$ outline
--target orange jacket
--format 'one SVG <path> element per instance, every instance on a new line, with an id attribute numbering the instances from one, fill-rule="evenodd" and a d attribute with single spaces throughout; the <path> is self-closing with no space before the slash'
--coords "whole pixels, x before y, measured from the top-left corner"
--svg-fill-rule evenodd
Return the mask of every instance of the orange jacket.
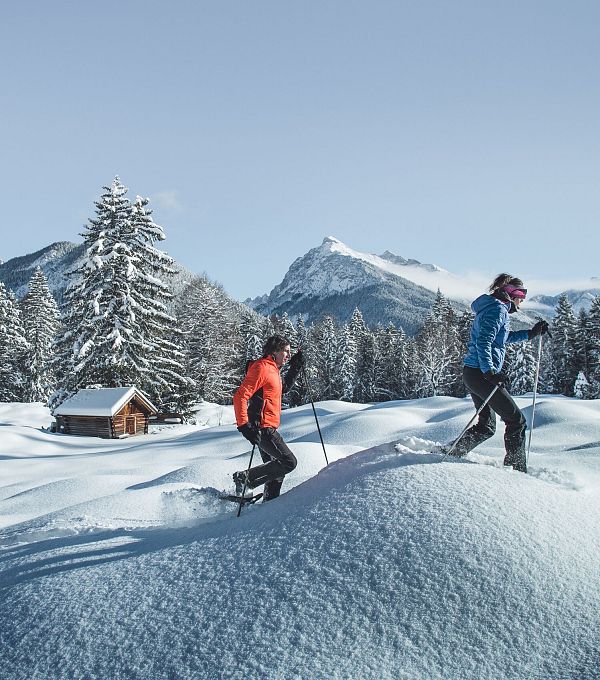
<path id="1" fill-rule="evenodd" d="M 282 392 L 282 381 L 279 368 L 271 357 L 264 357 L 251 363 L 242 383 L 235 393 L 233 399 L 234 409 L 238 428 L 249 421 L 248 412 L 248 400 L 258 391 L 262 389 L 263 404 L 261 412 L 260 428 L 268 427 L 277 428 L 280 423 Z"/>

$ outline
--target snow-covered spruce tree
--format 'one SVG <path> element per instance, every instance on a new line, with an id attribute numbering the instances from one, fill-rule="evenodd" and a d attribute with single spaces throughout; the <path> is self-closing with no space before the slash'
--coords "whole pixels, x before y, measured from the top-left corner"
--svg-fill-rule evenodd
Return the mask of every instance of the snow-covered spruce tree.
<path id="1" fill-rule="evenodd" d="M 25 400 L 26 387 L 29 377 L 27 366 L 27 356 L 29 349 L 29 344 L 25 337 L 25 332 L 18 307 L 13 292 L 6 290 L 4 284 L 0 281 L 0 402 L 16 402 Z"/>
<path id="2" fill-rule="evenodd" d="M 131 222 L 125 233 L 125 245 L 128 249 L 124 256 L 125 271 L 131 283 L 124 290 L 123 301 L 131 300 L 132 309 L 137 318 L 144 366 L 144 370 L 139 377 L 141 388 L 162 412 L 181 412 L 187 417 L 190 412 L 190 392 L 194 383 L 184 372 L 183 338 L 175 317 L 169 313 L 167 307 L 174 298 L 168 281 L 175 275 L 172 258 L 154 246 L 156 242 L 162 241 L 166 238 L 163 228 L 154 222 L 147 198 L 137 196 L 131 210 Z"/>
<path id="3" fill-rule="evenodd" d="M 335 379 L 334 392 L 339 400 L 351 402 L 355 393 L 357 376 L 357 371 L 358 351 L 356 339 L 351 329 L 349 324 L 345 324 L 341 331 L 338 350 L 338 359 L 335 371 Z"/>
<path id="4" fill-rule="evenodd" d="M 454 385 L 453 396 L 459 397 L 463 397 L 467 395 L 467 391 L 462 378 L 464 362 L 464 358 L 467 352 L 468 344 L 470 340 L 471 331 L 474 318 L 474 314 L 471 310 L 467 310 L 456 316 L 456 334 L 457 348 L 456 361 L 453 369 L 456 376 L 456 381 Z"/>
<path id="5" fill-rule="evenodd" d="M 307 363 L 307 372 L 314 399 L 318 401 L 339 398 L 334 389 L 338 363 L 338 330 L 332 316 L 326 315 L 319 323 L 312 326 L 310 336 L 310 352 Z"/>
<path id="6" fill-rule="evenodd" d="M 457 388 L 458 377 L 457 369 L 461 348 L 456 317 L 449 303 L 438 289 L 434 304 L 423 325 L 416 339 L 417 349 L 417 361 L 420 372 L 420 379 L 417 386 L 417 394 L 421 397 L 444 395 L 453 395 Z"/>
<path id="7" fill-rule="evenodd" d="M 30 402 L 46 402 L 55 389 L 56 381 L 51 364 L 53 356 L 53 346 L 56 341 L 60 326 L 60 314 L 55 300 L 48 286 L 47 280 L 41 268 L 37 266 L 28 284 L 28 291 L 20 303 L 21 315 L 24 329 L 29 345 L 26 360 L 29 369 L 24 387 L 24 400 Z"/>
<path id="8" fill-rule="evenodd" d="M 590 397 L 591 388 L 590 384 L 585 375 L 584 371 L 579 371 L 575 381 L 574 388 L 574 397 L 581 399 L 589 399 Z"/>
<path id="9" fill-rule="evenodd" d="M 578 332 L 579 340 L 579 349 L 581 354 L 582 335 L 587 341 L 585 346 L 587 350 L 587 365 L 580 365 L 580 368 L 585 371 L 587 377 L 590 382 L 590 386 L 588 392 L 592 398 L 596 398 L 600 397 L 600 296 L 596 296 L 592 302 L 587 318 L 587 323 L 585 327 L 580 322 Z"/>
<path id="10" fill-rule="evenodd" d="M 360 358 L 358 366 L 360 372 L 357 371 L 357 387 L 355 391 L 360 403 L 368 403 L 376 401 L 377 389 L 377 367 L 378 363 L 375 336 L 372 331 L 369 330 L 363 335 L 360 347 Z"/>
<path id="11" fill-rule="evenodd" d="M 392 359 L 391 378 L 392 379 L 393 399 L 406 399 L 414 396 L 415 382 L 414 351 L 414 340 L 408 339 L 403 329 L 400 327 L 397 332 L 397 336 Z"/>
<path id="12" fill-rule="evenodd" d="M 375 351 L 373 339 L 369 337 L 371 334 L 365 322 L 361 311 L 356 307 L 348 324 L 350 336 L 352 337 L 356 350 L 356 374 L 353 401 L 361 403 L 372 401 L 374 397 L 374 373 Z"/>
<path id="13" fill-rule="evenodd" d="M 185 349 L 191 377 L 196 385 L 196 398 L 223 404 L 231 403 L 234 391 L 241 382 L 245 368 L 245 361 L 241 360 L 245 354 L 244 342 L 240 331 L 241 311 L 227 296 L 221 287 L 200 276 L 195 278 L 183 291 L 176 313 L 180 327 L 185 335 Z"/>
<path id="14" fill-rule="evenodd" d="M 398 345 L 402 336 L 391 322 L 386 328 L 378 326 L 374 333 L 376 351 L 375 355 L 375 401 L 379 402 L 396 399 L 399 395 L 398 383 L 402 368 L 395 363 L 398 355 Z"/>
<path id="15" fill-rule="evenodd" d="M 247 308 L 242 311 L 240 322 L 240 331 L 242 338 L 244 349 L 244 353 L 243 362 L 245 367 L 248 361 L 256 360 L 262 356 L 262 350 L 265 340 L 264 333 L 265 319 L 251 309 Z"/>
<path id="16" fill-rule="evenodd" d="M 545 339 L 542 344 L 542 351 L 540 365 L 540 370 L 538 380 L 538 392 L 541 393 L 551 394 L 556 392 L 554 384 L 555 373 L 554 368 L 551 341 Z"/>
<path id="17" fill-rule="evenodd" d="M 308 394 L 303 373 L 309 373 L 306 366 L 305 371 L 301 372 L 294 384 L 287 394 L 287 403 L 291 406 L 297 406 L 308 402 Z M 305 362 L 309 362 L 310 352 L 308 347 L 309 339 L 309 333 L 302 316 L 298 316 L 295 327 L 296 345 L 292 347 L 292 351 L 302 349 Z"/>
<path id="18" fill-rule="evenodd" d="M 586 310 L 581 309 L 577 317 L 577 325 L 575 341 L 575 351 L 577 368 L 586 375 L 590 372 L 591 362 L 591 344 L 590 346 L 591 335 L 589 327 L 589 318 Z"/>
<path id="19" fill-rule="evenodd" d="M 73 278 L 66 292 L 65 334 L 57 346 L 59 387 L 50 404 L 55 406 L 81 388 L 93 386 L 113 387 L 135 385 L 144 391 L 162 410 L 173 409 L 186 389 L 186 379 L 182 373 L 182 354 L 173 339 L 177 335 L 176 320 L 167 313 L 165 304 L 172 296 L 162 278 L 172 275 L 172 260 L 152 245 L 165 238 L 163 229 L 152 221 L 147 199 L 138 198 L 132 206 L 126 196 L 127 190 L 117 177 L 96 203 L 96 216 L 89 220 L 84 233 L 85 255 L 71 274 Z"/>
<path id="20" fill-rule="evenodd" d="M 506 371 L 510 378 L 510 384 L 511 394 L 520 395 L 533 391 L 537 362 L 536 355 L 531 342 L 525 342 L 514 345 L 508 345 L 506 349 L 510 348 L 510 356 L 507 350 L 507 363 Z"/>
<path id="21" fill-rule="evenodd" d="M 551 328 L 552 337 L 551 342 L 554 370 L 554 383 L 556 391 L 567 396 L 573 396 L 573 388 L 578 371 L 575 347 L 576 343 L 577 323 L 572 306 L 569 301 L 566 294 L 562 294 L 557 301 L 556 313 Z"/>

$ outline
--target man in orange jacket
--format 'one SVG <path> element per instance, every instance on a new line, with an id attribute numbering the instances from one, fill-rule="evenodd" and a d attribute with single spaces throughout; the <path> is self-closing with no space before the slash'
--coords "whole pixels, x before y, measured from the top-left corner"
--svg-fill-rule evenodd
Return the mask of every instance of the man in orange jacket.
<path id="1" fill-rule="evenodd" d="M 284 476 L 296 467 L 297 459 L 276 430 L 280 423 L 282 393 L 288 391 L 295 381 L 303 365 L 303 357 L 300 349 L 290 360 L 291 349 L 289 341 L 281 335 L 272 335 L 265 344 L 262 358 L 250 363 L 245 378 L 233 397 L 233 402 L 238 429 L 246 439 L 259 448 L 263 464 L 250 469 L 236 472 L 233 476 L 237 494 L 241 496 L 245 487 L 250 490 L 264 483 L 263 502 L 279 496 Z M 290 366 L 283 382 L 279 371 L 289 360 Z"/>

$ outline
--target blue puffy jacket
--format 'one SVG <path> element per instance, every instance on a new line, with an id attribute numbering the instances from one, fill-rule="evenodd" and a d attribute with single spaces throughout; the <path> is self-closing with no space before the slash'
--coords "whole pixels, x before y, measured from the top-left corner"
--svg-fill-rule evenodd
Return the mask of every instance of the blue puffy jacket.
<path id="1" fill-rule="evenodd" d="M 473 324 L 467 354 L 464 360 L 464 365 L 479 369 L 484 373 L 489 372 L 497 373 L 501 370 L 505 356 L 507 343 L 520 342 L 528 339 L 528 330 L 514 331 L 509 330 L 510 322 L 509 315 L 510 303 L 506 303 L 488 294 L 483 294 L 472 303 L 471 308 L 476 315 Z"/>

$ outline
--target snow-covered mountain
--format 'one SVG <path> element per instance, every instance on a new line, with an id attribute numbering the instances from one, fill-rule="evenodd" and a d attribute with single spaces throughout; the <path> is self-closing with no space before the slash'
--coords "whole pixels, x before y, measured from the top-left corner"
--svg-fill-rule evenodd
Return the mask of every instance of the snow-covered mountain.
<path id="1" fill-rule="evenodd" d="M 84 253 L 84 244 L 77 244 L 66 241 L 60 241 L 52 244 L 36 252 L 8 260 L 0 265 L 0 280 L 20 298 L 26 294 L 28 283 L 36 267 L 40 265 L 48 281 L 49 287 L 56 300 L 60 303 L 63 299 L 64 292 L 69 282 L 67 272 L 74 268 L 77 261 Z M 179 292 L 193 277 L 192 273 L 175 261 L 174 266 L 177 272 L 171 283 L 175 293 Z"/>
<path id="2" fill-rule="evenodd" d="M 369 325 L 392 322 L 410 334 L 417 332 L 430 309 L 438 289 L 450 300 L 457 310 L 467 309 L 473 299 L 487 290 L 492 275 L 474 274 L 459 276 L 433 264 L 426 264 L 385 251 L 382 255 L 369 254 L 354 250 L 333 236 L 328 236 L 321 244 L 293 262 L 281 283 L 273 288 L 270 294 L 246 300 L 246 304 L 263 314 L 282 314 L 286 311 L 291 318 L 301 314 L 309 323 L 329 313 L 342 323 L 349 319 L 355 307 L 359 308 Z M 549 318 L 553 316 L 559 293 L 545 294 L 538 282 L 530 291 L 540 290 L 540 294 L 530 296 L 525 310 L 513 318 L 514 327 L 529 327 L 538 317 Z M 566 293 L 575 310 L 588 309 L 594 297 L 600 293 L 600 287 L 595 287 L 596 280 L 591 278 L 589 288 L 567 289 Z"/>
<path id="3" fill-rule="evenodd" d="M 412 259 L 406 259 L 387 251 L 380 256 L 360 252 L 352 249 L 334 237 L 329 236 L 321 244 L 293 262 L 283 280 L 269 295 L 246 301 L 251 307 L 264 314 L 287 312 L 292 317 L 300 314 L 308 321 L 316 320 L 328 313 L 341 321 L 347 321 L 355 307 L 359 307 L 368 325 L 392 322 L 411 334 L 417 331 L 435 299 L 435 293 L 439 287 L 460 308 L 466 308 L 470 296 L 460 279 L 449 272 L 433 264 L 424 264 Z"/>
<path id="4" fill-rule="evenodd" d="M 0 280 L 20 298 L 27 293 L 27 285 L 36 267 L 40 266 L 48 280 L 49 288 L 57 300 L 61 301 L 65 289 L 68 283 L 66 272 L 72 268 L 77 260 L 82 255 L 84 247 L 71 242 L 61 241 L 52 244 L 36 252 L 8 260 L 0 265 Z"/>
<path id="5" fill-rule="evenodd" d="M 588 311 L 594 298 L 600 294 L 600 287 L 596 288 L 591 288 L 587 290 L 567 290 L 565 292 L 569 301 L 573 307 L 575 314 L 577 314 L 582 310 Z M 551 309 L 555 308 L 561 294 L 557 295 L 538 295 L 532 298 L 532 301 L 546 306 Z"/>

